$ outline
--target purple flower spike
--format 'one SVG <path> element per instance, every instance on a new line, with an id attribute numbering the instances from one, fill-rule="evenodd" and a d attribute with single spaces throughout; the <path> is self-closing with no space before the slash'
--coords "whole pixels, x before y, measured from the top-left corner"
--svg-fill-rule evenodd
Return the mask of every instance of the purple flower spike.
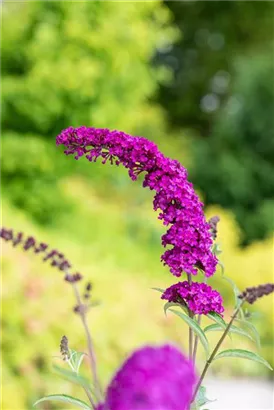
<path id="1" fill-rule="evenodd" d="M 83 156 L 94 163 L 100 156 L 103 160 L 103 164 L 107 161 L 116 165 L 122 164 L 128 171 L 131 179 L 135 181 L 140 173 L 145 172 L 143 186 L 155 191 L 153 205 L 155 211 L 160 210 L 159 217 L 169 228 L 162 238 L 163 247 L 169 247 L 161 257 L 164 265 L 168 265 L 172 274 L 179 277 L 184 272 L 188 274 L 197 274 L 198 268 L 203 270 L 206 276 L 212 276 L 216 270 L 217 258 L 211 253 L 212 239 L 210 225 L 206 222 L 203 211 L 203 205 L 194 190 L 192 185 L 187 179 L 187 171 L 178 161 L 165 157 L 154 143 L 142 137 L 134 137 L 123 132 L 104 129 L 88 128 L 83 126 L 78 128 L 70 127 L 62 132 L 56 139 L 57 145 L 63 144 L 66 148 L 65 154 L 75 154 L 76 159 Z"/>
<path id="2" fill-rule="evenodd" d="M 196 379 L 193 364 L 176 348 L 170 345 L 166 345 L 161 347 L 145 347 L 136 351 L 129 357 L 118 371 L 111 382 L 107 390 L 106 397 L 106 401 L 104 405 L 100 405 L 98 410 L 189 410 L 193 389 Z"/>
<path id="3" fill-rule="evenodd" d="M 202 314 L 206 315 L 210 312 L 215 312 L 221 315 L 224 311 L 223 302 L 221 295 L 217 291 L 212 289 L 208 284 L 202 283 L 194 282 L 190 285 L 187 281 L 183 281 L 173 285 L 166 289 L 160 298 L 171 302 L 183 304 L 195 314 Z"/>

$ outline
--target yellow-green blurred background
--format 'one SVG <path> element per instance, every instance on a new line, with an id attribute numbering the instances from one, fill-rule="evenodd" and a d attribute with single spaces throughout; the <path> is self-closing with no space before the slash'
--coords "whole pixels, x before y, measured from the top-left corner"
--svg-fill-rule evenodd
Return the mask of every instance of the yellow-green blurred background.
<path id="1" fill-rule="evenodd" d="M 274 153 L 273 122 L 273 2 L 172 2 L 52 1 L 18 2 L 7 1 L 2 4 L 2 217 L 3 225 L 25 233 L 65 253 L 75 268 L 93 283 L 93 298 L 102 303 L 90 313 L 90 324 L 96 348 L 101 377 L 105 384 L 126 354 L 141 344 L 174 341 L 186 349 L 187 329 L 178 319 L 164 316 L 159 295 L 151 287 L 166 287 L 177 280 L 160 263 L 161 248 L 160 239 L 163 228 L 152 210 L 152 194 L 131 182 L 123 169 L 67 158 L 55 144 L 55 137 L 64 127 L 82 125 L 115 128 L 152 139 L 165 154 L 181 161 L 189 170 L 190 177 L 205 203 L 207 216 L 220 215 L 219 240 L 223 253 L 220 257 L 225 266 L 226 275 L 232 278 L 240 289 L 273 280 L 273 210 L 274 198 L 273 163 Z M 9 243 L 2 243 L 2 389 L 3 409 L 30 409 L 34 400 L 45 394 L 81 392 L 52 373 L 51 365 L 58 352 L 60 338 L 66 333 L 73 348 L 85 350 L 84 334 L 78 319 L 72 312 L 74 301 L 70 286 L 63 281 L 61 273 L 43 264 L 38 257 L 11 247 Z M 273 364 L 273 297 L 261 299 L 252 310 L 259 313 L 252 320 L 262 335 L 262 355 Z M 213 365 L 212 372 L 225 376 L 269 377 L 268 371 L 252 362 L 226 359 Z M 219 271 L 209 282 L 224 295 L 227 319 L 233 308 L 233 291 Z M 257 350 L 254 344 L 235 336 L 225 345 Z M 43 409 L 61 408 L 48 403 Z M 200 351 L 199 366 L 204 358 Z"/>

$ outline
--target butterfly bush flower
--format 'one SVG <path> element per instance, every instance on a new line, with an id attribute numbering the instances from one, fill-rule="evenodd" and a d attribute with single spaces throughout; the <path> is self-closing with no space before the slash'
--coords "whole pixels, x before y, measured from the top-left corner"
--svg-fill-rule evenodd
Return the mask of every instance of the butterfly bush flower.
<path id="1" fill-rule="evenodd" d="M 192 313 L 197 314 L 202 314 L 206 315 L 210 312 L 215 312 L 221 315 L 224 311 L 223 302 L 221 295 L 217 291 L 212 289 L 208 284 L 195 282 L 191 283 L 185 281 L 183 282 L 179 282 L 171 286 L 165 290 L 161 297 L 161 299 L 167 300 L 169 302 L 180 303 L 187 307 Z"/>
<path id="2" fill-rule="evenodd" d="M 144 347 L 134 352 L 125 362 L 115 375 L 107 388 L 105 404 L 100 404 L 97 410 L 187 410 L 189 409 L 196 377 L 193 365 L 178 349 L 170 345 L 166 345 L 159 347 Z"/>
<path id="3" fill-rule="evenodd" d="M 254 287 L 249 287 L 244 290 L 238 297 L 241 299 L 245 299 L 249 304 L 252 304 L 257 301 L 257 299 L 270 294 L 274 291 L 274 283 L 268 283 L 266 284 L 261 285 Z"/>
<path id="4" fill-rule="evenodd" d="M 219 216 L 212 216 L 214 217 L 210 218 L 208 222 L 210 226 L 210 229 L 213 240 L 216 240 L 217 238 L 217 232 L 218 234 L 217 226 L 220 221 L 220 220 Z"/>
<path id="5" fill-rule="evenodd" d="M 66 147 L 65 154 L 75 154 L 76 159 L 83 156 L 94 163 L 100 156 L 104 163 L 108 161 L 112 164 L 118 165 L 122 164 L 127 170 L 131 179 L 136 180 L 139 174 L 144 173 L 143 186 L 155 191 L 153 206 L 155 211 L 160 210 L 159 217 L 168 228 L 167 232 L 162 237 L 162 245 L 168 248 L 161 258 L 164 265 L 168 265 L 172 274 L 179 277 L 183 272 L 196 275 L 198 268 L 204 271 L 206 276 L 212 276 L 216 270 L 217 258 L 211 253 L 212 240 L 210 225 L 206 222 L 203 211 L 203 205 L 194 190 L 192 185 L 187 179 L 187 171 L 178 161 L 165 157 L 154 143 L 142 137 L 134 137 L 123 132 L 104 129 L 88 128 L 83 126 L 78 128 L 69 127 L 58 135 L 56 141 L 58 145 L 62 144 Z"/>
<path id="6" fill-rule="evenodd" d="M 78 272 L 74 273 L 69 273 L 69 270 L 72 266 L 68 260 L 65 257 L 63 253 L 56 249 L 50 249 L 48 244 L 41 242 L 37 241 L 33 236 L 25 236 L 23 232 L 16 233 L 13 229 L 9 229 L 4 227 L 0 227 L 0 238 L 6 241 L 11 243 L 13 247 L 21 247 L 25 251 L 31 251 L 38 255 L 42 258 L 43 262 L 50 263 L 51 266 L 65 273 L 65 277 L 64 277 L 66 281 L 72 283 L 80 281 L 82 279 L 82 275 Z"/>

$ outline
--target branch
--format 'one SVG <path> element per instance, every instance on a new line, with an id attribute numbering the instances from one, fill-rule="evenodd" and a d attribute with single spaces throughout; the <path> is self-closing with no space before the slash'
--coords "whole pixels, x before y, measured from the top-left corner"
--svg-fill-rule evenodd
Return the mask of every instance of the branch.
<path id="1" fill-rule="evenodd" d="M 97 372 L 97 367 L 94 352 L 93 344 L 90 332 L 88 327 L 87 320 L 86 311 L 87 313 L 86 306 L 82 303 L 81 299 L 77 286 L 75 282 L 72 283 L 72 285 L 74 292 L 78 305 L 78 309 L 77 313 L 79 313 L 82 322 L 86 335 L 88 349 L 89 355 L 88 354 L 89 359 L 90 367 L 94 383 L 95 391 L 99 394 L 97 395 L 102 396 L 102 391 L 99 380 Z"/>

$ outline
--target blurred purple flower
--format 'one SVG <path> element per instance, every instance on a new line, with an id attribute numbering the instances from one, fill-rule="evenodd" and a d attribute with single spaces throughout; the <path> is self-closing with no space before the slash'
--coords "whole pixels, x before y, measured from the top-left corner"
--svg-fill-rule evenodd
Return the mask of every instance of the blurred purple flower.
<path id="1" fill-rule="evenodd" d="M 180 282 L 171 286 L 165 290 L 161 297 L 161 299 L 167 300 L 169 302 L 179 303 L 185 305 L 195 314 L 207 314 L 210 312 L 215 312 L 222 315 L 224 309 L 223 304 L 223 300 L 221 296 L 217 291 L 212 289 L 208 284 L 195 282 L 191 283 L 184 281 L 185 282 Z"/>
<path id="2" fill-rule="evenodd" d="M 189 409 L 196 377 L 193 365 L 178 349 L 170 345 L 166 345 L 161 347 L 144 347 L 136 351 L 129 357 L 118 371 L 110 383 L 106 393 L 106 400 L 104 405 L 100 404 L 97 410 L 187 410 Z"/>
<path id="3" fill-rule="evenodd" d="M 211 233 L 213 240 L 216 240 L 217 238 L 217 232 L 218 234 L 217 226 L 220 221 L 220 219 L 218 215 L 211 217 L 208 222 L 210 226 Z"/>
<path id="4" fill-rule="evenodd" d="M 34 237 L 30 236 L 26 236 L 21 232 L 16 234 L 13 229 L 8 229 L 4 227 L 0 227 L 0 238 L 6 241 L 11 243 L 13 247 L 21 247 L 25 251 L 32 251 L 36 254 L 42 256 L 42 260 L 45 262 L 50 263 L 51 266 L 56 268 L 61 271 L 66 273 L 64 279 L 68 282 L 72 283 L 77 282 L 82 279 L 82 275 L 77 272 L 73 274 L 69 273 L 68 271 L 72 266 L 69 261 L 65 258 L 64 254 L 60 252 L 56 249 L 49 250 L 49 245 L 42 242 L 37 241 Z"/>
<path id="5" fill-rule="evenodd" d="M 257 301 L 257 299 L 270 294 L 274 291 L 274 283 L 269 283 L 261 285 L 254 287 L 247 287 L 238 297 L 241 299 L 245 299 L 248 303 L 252 304 Z"/>
<path id="6" fill-rule="evenodd" d="M 203 211 L 203 205 L 194 190 L 192 185 L 187 179 L 187 170 L 177 161 L 165 157 L 154 143 L 142 137 L 135 137 L 119 131 L 112 131 L 105 129 L 88 128 L 83 126 L 78 128 L 69 127 L 56 137 L 57 145 L 63 144 L 66 148 L 65 154 L 76 154 L 76 159 L 84 155 L 89 161 L 96 161 L 98 157 L 103 157 L 103 164 L 107 161 L 116 165 L 122 164 L 128 171 L 131 179 L 135 181 L 140 173 L 145 172 L 143 186 L 156 191 L 153 202 L 154 210 L 160 210 L 159 219 L 163 220 L 164 225 L 171 225 L 165 235 L 162 236 L 162 243 L 164 247 L 171 245 L 171 249 L 167 250 L 162 256 L 163 265 L 168 265 L 172 274 L 179 277 L 184 271 L 188 274 L 197 274 L 198 268 L 203 270 L 206 276 L 211 276 L 216 271 L 217 257 L 211 253 L 212 239 L 210 229 L 210 225 L 206 222 Z"/>

